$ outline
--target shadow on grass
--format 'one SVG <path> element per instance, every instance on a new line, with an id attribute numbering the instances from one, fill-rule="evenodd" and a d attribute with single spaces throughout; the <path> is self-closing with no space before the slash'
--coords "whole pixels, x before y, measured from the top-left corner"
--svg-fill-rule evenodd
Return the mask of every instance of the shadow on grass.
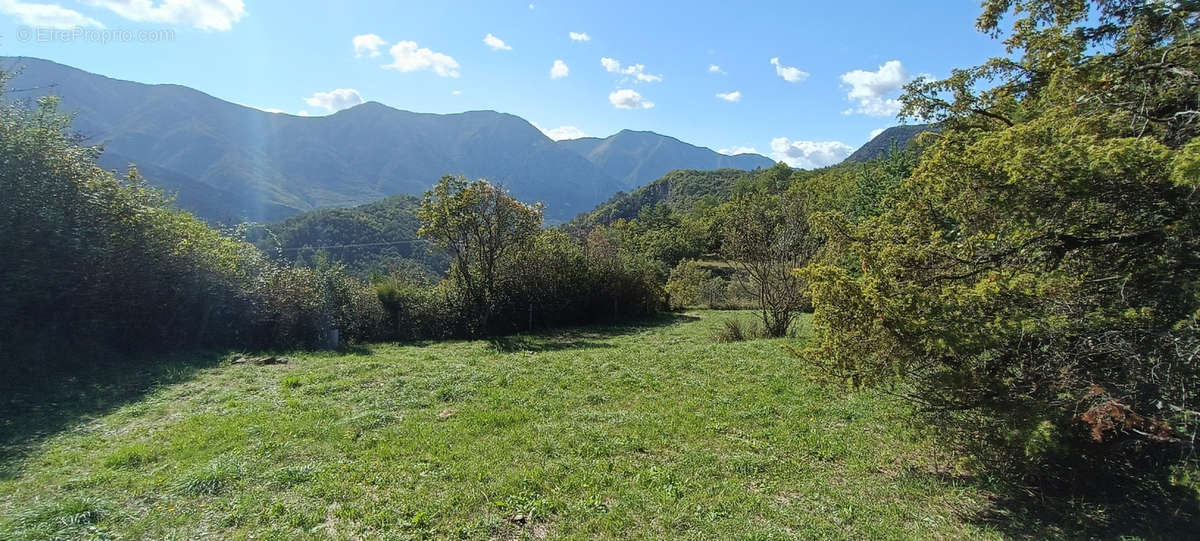
<path id="1" fill-rule="evenodd" d="M 225 354 L 216 352 L 194 353 L 143 358 L 135 361 L 127 359 L 96 361 L 59 371 L 5 372 L 0 380 L 0 479 L 8 479 L 18 475 L 21 460 L 45 440 L 60 432 L 89 421 L 140 399 L 158 388 L 190 380 L 198 370 L 218 365 Z"/>
<path id="2" fill-rule="evenodd" d="M 594 333 L 598 336 L 613 337 L 637 334 L 653 329 L 701 320 L 701 317 L 675 312 L 663 312 L 639 318 L 610 323 L 600 323 L 568 330 L 568 334 L 572 330 Z"/>
<path id="3" fill-rule="evenodd" d="M 9 479 L 19 474 L 21 461 L 41 443 L 59 433 L 137 401 L 159 388 L 188 381 L 200 370 L 218 365 L 225 356 L 224 352 L 191 352 L 136 359 L 112 355 L 108 360 L 74 363 L 80 366 L 57 370 L 0 372 L 0 479 Z M 546 330 L 528 335 L 515 335 L 492 340 L 492 345 L 501 351 L 540 351 L 616 347 L 603 340 L 699 319 L 681 314 L 659 314 L 645 318 L 614 323 Z M 370 356 L 373 350 L 369 345 L 355 345 L 330 354 Z M 430 345 L 438 341 L 417 341 L 413 345 Z"/>
<path id="4" fill-rule="evenodd" d="M 1194 489 L 1171 484 L 1167 476 L 1151 475 L 1143 479 L 1114 483 L 1074 496 L 1035 496 L 1026 491 L 1012 490 L 1001 493 L 992 506 L 971 520 L 996 528 L 1012 539 L 1196 539 L 1200 532 L 1200 504 Z"/>
<path id="5" fill-rule="evenodd" d="M 614 345 L 601 341 L 573 339 L 562 337 L 555 338 L 538 336 L 518 335 L 493 338 L 489 340 L 490 347 L 498 352 L 504 353 L 521 352 L 527 351 L 532 352 L 558 351 L 576 349 L 590 349 L 613 348 Z"/>
<path id="6" fill-rule="evenodd" d="M 552 329 L 544 329 L 524 334 L 513 334 L 489 338 L 490 346 L 501 352 L 530 351 L 551 351 L 573 349 L 602 348 L 617 347 L 602 340 L 642 333 L 658 328 L 699 320 L 699 317 L 676 313 L 660 313 L 644 317 L 609 323 L 601 323 Z"/>
<path id="7" fill-rule="evenodd" d="M 974 486 L 993 496 L 988 505 L 980 511 L 962 516 L 964 520 L 999 532 L 1007 539 L 1035 540 L 1052 539 L 1196 539 L 1200 531 L 1200 499 L 1195 489 L 1172 483 L 1169 475 L 1161 471 L 1147 472 L 1138 477 L 1094 479 L 1067 492 L 1053 493 L 1014 486 L 1008 483 L 988 482 L 974 477 L 943 474 L 909 472 L 909 476 L 936 479 L 941 485 Z"/>

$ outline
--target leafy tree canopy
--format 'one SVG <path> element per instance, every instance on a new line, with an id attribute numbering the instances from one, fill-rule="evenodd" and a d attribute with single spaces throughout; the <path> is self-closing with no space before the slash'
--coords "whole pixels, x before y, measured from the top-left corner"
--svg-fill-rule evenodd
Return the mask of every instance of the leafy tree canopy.
<path id="1" fill-rule="evenodd" d="M 1197 429 L 1195 410 L 1198 369 L 1193 354 L 1199 346 L 1196 317 L 1200 316 L 1200 215 L 1197 211 L 1197 102 L 1200 91 L 1196 1 L 988 0 L 977 25 L 997 37 L 1008 22 L 1009 56 L 955 71 L 946 80 L 913 82 L 903 98 L 906 115 L 941 122 L 945 130 L 931 138 L 912 174 L 890 189 L 882 208 L 826 214 L 818 221 L 836 249 L 801 273 L 812 282 L 817 338 L 804 356 L 840 379 L 857 384 L 902 380 L 913 398 L 971 443 L 998 468 L 1011 467 L 1031 480 L 1068 484 L 1130 475 L 1171 464 L 1188 454 L 1177 450 Z"/>

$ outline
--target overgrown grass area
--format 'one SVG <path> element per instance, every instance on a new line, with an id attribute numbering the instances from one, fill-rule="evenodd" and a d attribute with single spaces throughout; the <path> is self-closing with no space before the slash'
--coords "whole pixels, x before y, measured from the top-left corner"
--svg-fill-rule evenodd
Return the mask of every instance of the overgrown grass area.
<path id="1" fill-rule="evenodd" d="M 937 441 L 907 426 L 905 406 L 874 393 L 847 393 L 815 383 L 783 348 L 805 338 L 715 343 L 710 336 L 729 313 L 696 312 L 662 317 L 638 326 L 606 326 L 496 340 L 373 346 L 346 354 L 300 353 L 287 365 L 258 366 L 198 361 L 184 371 L 155 371 L 143 383 L 101 392 L 78 380 L 79 392 L 42 393 L 43 405 L 25 408 L 29 418 L 4 422 L 5 463 L 0 471 L 0 538 L 357 539 L 456 538 L 742 538 L 990 538 L 1001 533 L 971 519 L 987 505 L 989 495 L 955 470 L 953 458 L 938 453 Z M 28 407 L 38 396 L 11 397 Z"/>

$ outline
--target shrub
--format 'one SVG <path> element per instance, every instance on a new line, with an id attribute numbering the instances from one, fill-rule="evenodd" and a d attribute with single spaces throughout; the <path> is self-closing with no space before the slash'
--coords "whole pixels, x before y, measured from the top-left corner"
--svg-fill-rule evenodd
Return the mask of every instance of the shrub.
<path id="1" fill-rule="evenodd" d="M 697 289 L 697 300 L 699 305 L 712 309 L 724 309 L 730 305 L 729 282 L 719 277 L 711 277 L 700 283 Z"/>
<path id="2" fill-rule="evenodd" d="M 807 263 L 819 247 L 821 238 L 811 233 L 803 200 L 783 194 L 763 193 L 751 193 L 736 198 L 730 202 L 724 227 L 721 254 L 748 278 L 748 293 L 757 297 L 759 314 L 765 334 L 774 337 L 784 336 L 794 319 L 801 312 L 811 308 L 811 298 L 807 290 L 806 280 L 793 271 Z"/>
<path id="3" fill-rule="evenodd" d="M 712 273 L 703 267 L 699 261 L 688 259 L 680 262 L 670 273 L 670 277 L 664 288 L 669 296 L 669 309 L 679 309 L 690 306 L 695 306 L 701 302 L 701 291 L 713 281 Z"/>
<path id="4" fill-rule="evenodd" d="M 711 334 L 713 340 L 718 343 L 727 343 L 743 341 L 753 339 L 762 336 L 763 332 L 756 322 L 747 322 L 737 319 L 726 319 L 721 321 L 720 325 Z"/>
<path id="5" fill-rule="evenodd" d="M 46 98 L 32 111 L 9 104 L 0 105 L 0 152 L 6 163 L 0 170 L 0 252 L 10 256 L 0 259 L 0 320 L 7 322 L 0 330 L 0 369 L 27 371 L 86 361 L 92 351 L 114 350 L 125 354 L 159 350 L 221 346 L 292 348 L 319 345 L 326 328 L 339 327 L 347 339 L 368 339 L 378 333 L 384 310 L 365 284 L 349 278 L 341 267 L 329 266 L 299 270 L 272 263 L 251 245 L 222 234 L 189 214 L 172 208 L 169 200 L 147 185 L 134 168 L 121 179 L 95 165 L 98 150 L 81 147 L 69 134 L 69 119 L 57 111 L 57 101 Z"/>
<path id="6" fill-rule="evenodd" d="M 1199 123 L 1176 120 L 1195 117 L 1200 79 L 1168 70 L 1144 70 L 1162 63 L 1196 65 L 1194 6 L 1165 2 L 1076 2 L 1069 7 L 1051 2 L 987 0 L 979 28 L 998 34 L 1003 20 L 1014 24 L 1007 42 L 1015 57 L 994 59 L 982 66 L 958 70 L 948 79 L 915 81 L 902 99 L 910 116 L 943 121 L 944 130 L 925 148 L 913 173 L 893 186 L 879 186 L 883 204 L 859 216 L 824 216 L 821 230 L 844 247 L 838 257 L 805 267 L 800 276 L 813 282 L 815 338 L 804 356 L 832 376 L 853 385 L 902 383 L 950 441 L 959 442 L 1000 478 L 1016 480 L 1022 485 L 1092 497 L 1103 493 L 1122 501 L 1131 487 L 1160 481 L 1175 467 L 1196 467 L 1194 406 L 1200 369 L 1196 362 L 1200 305 L 1200 210 L 1196 197 Z"/>
<path id="7" fill-rule="evenodd" d="M 460 296 L 451 290 L 453 286 L 448 281 L 436 285 L 422 284 L 402 278 L 391 277 L 375 282 L 374 290 L 386 314 L 384 337 L 400 340 L 433 339 L 466 336 L 464 307 L 450 300 Z"/>
<path id="8" fill-rule="evenodd" d="M 608 236 L 590 236 L 586 239 L 576 239 L 559 230 L 547 229 L 523 233 L 521 237 L 507 239 L 511 246 L 494 256 L 475 250 L 461 250 L 462 254 L 474 255 L 457 257 L 448 276 L 433 287 L 395 277 L 376 280 L 374 292 L 385 312 L 390 336 L 400 339 L 459 337 L 502 334 L 533 329 L 605 321 L 651 313 L 663 307 L 662 267 L 654 261 L 626 253 Z M 494 261 L 494 267 L 485 273 L 480 267 L 488 261 Z M 492 198 L 508 196 L 489 192 Z M 494 216 L 480 221 L 500 219 Z M 460 212 L 474 212 L 468 208 Z"/>

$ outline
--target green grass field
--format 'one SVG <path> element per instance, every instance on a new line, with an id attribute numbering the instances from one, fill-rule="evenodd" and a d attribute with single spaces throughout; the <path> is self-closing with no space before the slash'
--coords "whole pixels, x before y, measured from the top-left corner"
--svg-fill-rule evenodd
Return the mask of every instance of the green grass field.
<path id="1" fill-rule="evenodd" d="M 905 426 L 905 406 L 871 393 L 848 393 L 816 383 L 783 348 L 804 338 L 716 344 L 708 335 L 729 313 L 695 312 L 663 317 L 638 326 L 595 327 L 501 340 L 372 346 L 346 354 L 302 353 L 283 366 L 233 365 L 209 358 L 153 363 L 137 374 L 50 387 L 13 398 L 6 415 L 21 407 L 24 414 L 4 419 L 4 461 L 0 469 L 0 539 L 83 538 L 170 539 L 645 538 L 739 539 L 992 538 L 1001 535 L 973 517 L 988 504 L 989 494 L 967 482 L 931 439 Z"/>

